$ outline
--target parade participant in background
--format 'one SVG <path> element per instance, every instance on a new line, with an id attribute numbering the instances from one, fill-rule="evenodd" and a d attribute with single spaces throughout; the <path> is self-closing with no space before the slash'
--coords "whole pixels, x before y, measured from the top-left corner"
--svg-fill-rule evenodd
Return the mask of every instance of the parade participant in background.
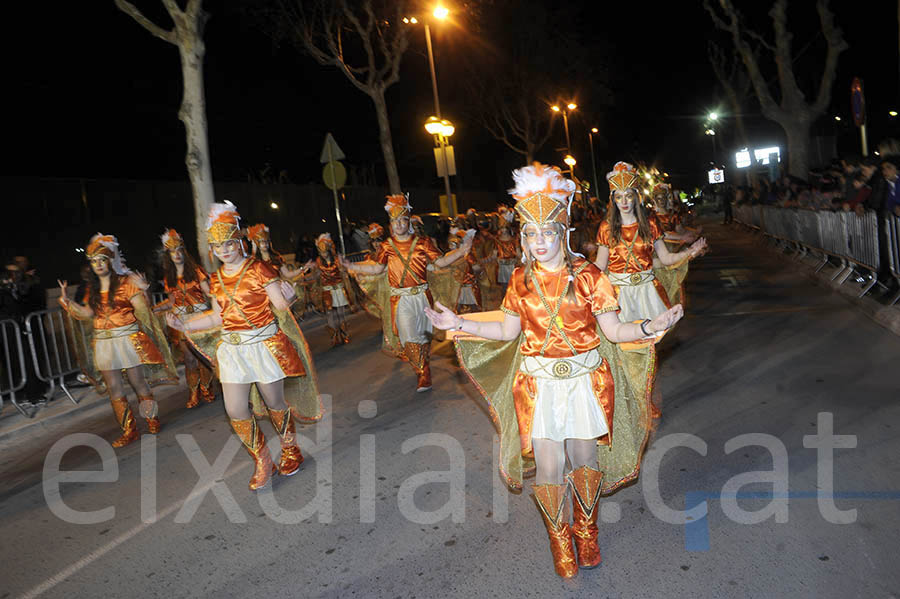
<path id="1" fill-rule="evenodd" d="M 443 255 L 431 241 L 417 237 L 410 225 L 411 207 L 405 194 L 389 195 L 384 208 L 390 217 L 391 237 L 380 245 L 374 259 L 375 264 L 351 263 L 343 258 L 343 265 L 351 273 L 364 276 L 358 278 L 361 286 L 378 310 L 375 314 L 383 319 L 383 346 L 394 355 L 409 362 L 417 374 L 417 392 L 423 392 L 431 389 L 430 357 L 432 328 L 422 309 L 430 307 L 432 299 L 427 280 L 427 266 L 432 263 L 436 269 L 453 263 L 471 249 L 471 239 L 464 240 L 460 248 Z M 388 277 L 367 278 L 372 275 L 381 275 L 386 273 Z"/>
<path id="2" fill-rule="evenodd" d="M 477 283 L 477 275 L 481 272 L 481 268 L 470 251 L 447 267 L 451 272 L 453 277 L 455 294 L 453 294 L 450 303 L 458 314 L 482 311 L 482 297 L 480 287 Z M 452 228 L 448 239 L 448 246 L 451 252 L 461 247 L 466 238 L 472 238 L 476 235 L 472 229 L 468 232 Z"/>
<path id="3" fill-rule="evenodd" d="M 115 237 L 98 233 L 90 241 L 85 251 L 91 266 L 92 274 L 84 305 L 73 302 L 67 297 L 67 281 L 58 281 L 61 290 L 60 303 L 70 317 L 80 320 L 93 322 L 93 331 L 86 331 L 70 322 L 71 329 L 80 331 L 74 335 L 75 347 L 92 347 L 92 353 L 79 352 L 78 358 L 84 372 L 97 383 L 97 371 L 104 381 L 117 422 L 122 430 L 122 435 L 112 442 L 113 447 L 125 446 L 140 437 L 134 416 L 127 399 L 121 372 L 124 371 L 139 400 L 139 413 L 145 418 L 149 432 L 156 435 L 159 431 L 158 407 L 153 397 L 143 368 L 148 368 L 150 382 L 154 384 L 176 384 L 178 379 L 173 360 L 163 329 L 150 310 L 145 293 L 148 284 L 141 275 L 132 272 L 126 266 Z"/>
<path id="4" fill-rule="evenodd" d="M 321 291 L 317 297 L 318 308 L 325 315 L 328 328 L 332 337 L 332 347 L 348 343 L 350 339 L 347 329 L 346 318 L 347 311 L 352 307 L 353 289 L 345 271 L 336 257 L 334 244 L 329 233 L 323 233 L 315 240 L 319 256 L 307 266 L 317 278 Z"/>
<path id="5" fill-rule="evenodd" d="M 439 245 L 434 237 L 429 236 L 426 231 L 424 223 L 421 217 L 417 215 L 412 215 L 410 218 L 410 223 L 413 229 L 415 235 L 422 239 L 427 239 L 437 247 L 439 247 Z"/>
<path id="6" fill-rule="evenodd" d="M 665 183 L 660 183 L 655 186 L 652 192 L 651 199 L 653 210 L 659 225 L 670 250 L 675 249 L 682 243 L 691 243 L 697 239 L 698 235 L 696 230 L 689 230 L 684 227 L 680 215 L 675 211 L 676 205 L 675 198 L 671 186 Z"/>
<path id="7" fill-rule="evenodd" d="M 487 322 L 464 319 L 439 304 L 425 312 L 435 327 L 508 343 L 494 351 L 491 343 L 469 337 L 457 337 L 459 360 L 491 405 L 493 418 L 501 427 L 501 470 L 510 485 L 519 487 L 528 462 L 536 464 L 534 495 L 549 536 L 554 565 L 559 576 L 572 578 L 580 567 L 593 568 L 601 562 L 596 521 L 600 491 L 610 491 L 635 477 L 649 426 L 645 394 L 638 389 L 628 393 L 614 343 L 635 341 L 672 326 L 681 316 L 680 305 L 643 324 L 621 323 L 617 318 L 615 293 L 606 276 L 594 265 L 569 251 L 569 207 L 575 185 L 557 170 L 537 163 L 514 171 L 515 186 L 511 191 L 522 223 L 521 232 L 524 263 L 514 270 L 502 306 L 504 321 Z M 571 528 L 565 503 L 569 484 L 573 490 L 573 524 Z M 573 470 L 565 475 L 566 451 Z"/>
<path id="8" fill-rule="evenodd" d="M 247 235 L 252 247 L 252 254 L 259 260 L 269 265 L 285 279 L 291 281 L 303 273 L 302 269 L 294 268 L 288 265 L 283 256 L 272 248 L 269 227 L 264 224 L 257 224 L 248 228 Z"/>
<path id="9" fill-rule="evenodd" d="M 304 460 L 296 441 L 293 415 L 304 421 L 317 421 L 322 415 L 314 367 L 305 339 L 289 310 L 289 286 L 281 281 L 276 271 L 266 263 L 246 254 L 236 208 L 229 202 L 212 204 L 207 224 L 210 247 L 222 264 L 211 278 L 212 311 L 184 322 L 170 313 L 167 317 L 168 326 L 188 333 L 188 337 L 205 356 L 216 364 L 223 391 L 225 407 L 233 429 L 255 462 L 255 470 L 249 484 L 251 491 L 263 487 L 276 472 L 288 477 L 297 472 Z M 278 468 L 273 464 L 264 436 L 248 407 L 248 401 L 259 402 L 253 394 L 261 395 L 266 411 L 281 442 L 281 454 Z"/>
<path id="10" fill-rule="evenodd" d="M 513 230 L 514 212 L 510 210 L 501 211 L 501 222 L 499 232 L 496 238 L 497 253 L 498 259 L 498 283 L 503 286 L 507 285 L 519 259 L 521 245 L 519 240 L 513 234 Z"/>
<path id="11" fill-rule="evenodd" d="M 653 251 L 655 250 L 662 264 L 669 266 L 697 256 L 706 249 L 706 240 L 702 238 L 694 242 L 687 250 L 674 254 L 669 252 L 662 238 L 663 234 L 655 218 L 646 214 L 642 205 L 639 175 L 629 163 L 618 162 L 607 176 L 610 189 L 610 203 L 615 205 L 609 208 L 607 220 L 600 225 L 597 236 L 598 249 L 595 264 L 603 271 L 607 271 L 611 282 L 615 286 L 620 310 L 619 319 L 625 323 L 645 318 L 654 318 L 672 307 L 666 290 L 653 274 Z"/>
<path id="12" fill-rule="evenodd" d="M 374 222 L 369 224 L 368 228 L 369 244 L 369 253 L 366 259 L 373 261 L 381 244 L 384 240 L 385 233 L 383 227 L 379 224 Z"/>
<path id="13" fill-rule="evenodd" d="M 497 281 L 497 270 L 498 266 L 497 261 L 498 252 L 495 237 L 491 230 L 491 222 L 488 215 L 481 215 L 476 217 L 477 229 L 477 233 L 472 244 L 472 252 L 479 265 L 484 271 L 484 276 L 488 285 L 496 285 Z"/>
<path id="14" fill-rule="evenodd" d="M 154 307 L 154 312 L 170 311 L 182 321 L 209 310 L 209 277 L 186 250 L 182 237 L 173 229 L 169 229 L 161 237 L 163 247 L 160 258 L 163 279 L 167 300 Z M 210 404 L 216 398 L 212 388 L 214 375 L 211 369 L 199 359 L 179 331 L 172 329 L 171 339 L 174 346 L 180 349 L 185 366 L 185 377 L 190 394 L 186 407 L 190 409 L 196 407 L 202 400 Z"/>

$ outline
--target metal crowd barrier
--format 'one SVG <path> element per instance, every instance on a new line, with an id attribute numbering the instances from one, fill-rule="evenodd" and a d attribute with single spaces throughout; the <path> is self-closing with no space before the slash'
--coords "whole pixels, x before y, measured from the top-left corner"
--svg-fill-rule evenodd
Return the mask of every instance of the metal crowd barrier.
<path id="1" fill-rule="evenodd" d="M 369 252 L 367 251 L 359 251 L 361 252 L 356 252 L 346 255 L 347 260 L 354 263 L 361 262 L 365 260 Z"/>
<path id="2" fill-rule="evenodd" d="M 151 292 L 151 306 L 154 306 L 165 301 L 166 299 L 166 294 L 163 292 Z"/>
<path id="3" fill-rule="evenodd" d="M 50 386 L 45 396 L 51 399 L 57 385 L 74 404 L 78 403 L 66 386 L 64 378 L 81 371 L 74 354 L 70 349 L 70 342 L 65 324 L 63 311 L 57 307 L 53 309 L 33 312 L 26 317 L 25 324 L 35 371 L 37 378 Z"/>
<path id="4" fill-rule="evenodd" d="M 877 276 L 881 263 L 877 214 L 870 211 L 861 216 L 851 212 L 814 211 L 755 205 L 735 208 L 735 219 L 742 225 L 758 229 L 781 248 L 796 251 L 798 260 L 812 250 L 821 253 L 822 259 L 814 271 L 818 272 L 834 257 L 840 263 L 831 280 L 839 279 L 839 284 L 843 284 L 857 269 L 866 270 L 869 276 L 858 297 L 864 296 L 878 281 Z M 900 218 L 890 215 L 886 220 L 891 271 L 894 277 L 900 279 Z M 900 299 L 899 293 L 892 304 Z"/>
<path id="5" fill-rule="evenodd" d="M 16 401 L 16 393 L 23 389 L 27 381 L 24 354 L 21 337 L 21 330 L 17 322 L 12 319 L 0 320 L 0 349 L 2 353 L 0 365 L 0 410 L 2 410 L 4 397 L 8 397 L 11 402 L 17 410 L 27 417 L 34 415 Z"/>

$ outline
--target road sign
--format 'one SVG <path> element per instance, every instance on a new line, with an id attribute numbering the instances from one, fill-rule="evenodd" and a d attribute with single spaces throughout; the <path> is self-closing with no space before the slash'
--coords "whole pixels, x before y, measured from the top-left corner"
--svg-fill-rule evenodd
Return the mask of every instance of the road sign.
<path id="1" fill-rule="evenodd" d="M 851 108 L 855 124 L 859 127 L 863 126 L 866 121 L 865 99 L 862 82 L 857 76 L 852 80 L 851 87 Z"/>
<path id="2" fill-rule="evenodd" d="M 330 131 L 326 136 L 322 151 L 320 157 L 320 161 L 322 164 L 326 164 L 332 161 L 345 159 L 345 155 L 341 149 L 340 149 Z"/>
<path id="3" fill-rule="evenodd" d="M 327 163 L 323 169 L 323 179 L 325 184 L 329 189 L 336 190 L 341 188 L 346 184 L 347 174 L 345 167 L 342 163 L 335 161 Z"/>
<path id="4" fill-rule="evenodd" d="M 725 175 L 724 170 L 720 169 L 709 169 L 708 174 L 709 184 L 715 184 L 724 183 L 725 179 Z"/>

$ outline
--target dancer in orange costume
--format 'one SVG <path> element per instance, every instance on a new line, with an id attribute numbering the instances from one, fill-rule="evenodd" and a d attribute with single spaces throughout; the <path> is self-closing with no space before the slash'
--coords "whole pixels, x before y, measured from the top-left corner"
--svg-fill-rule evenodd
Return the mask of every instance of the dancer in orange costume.
<path id="1" fill-rule="evenodd" d="M 71 301 L 67 295 L 67 281 L 59 281 L 61 292 L 60 303 L 71 318 L 93 321 L 92 366 L 81 365 L 87 371 L 98 370 L 106 385 L 115 417 L 123 434 L 112 443 L 113 447 L 122 447 L 141 437 L 127 399 L 121 373 L 124 370 L 139 399 L 139 413 L 145 418 L 149 434 L 157 434 L 160 429 L 157 406 L 144 373 L 144 365 L 154 365 L 161 375 L 156 381 L 176 383 L 177 377 L 170 350 L 161 327 L 150 311 L 145 293 L 147 285 L 142 276 L 132 272 L 125 266 L 116 237 L 99 233 L 90 240 L 85 252 L 92 269 L 91 283 L 83 306 Z"/>
<path id="2" fill-rule="evenodd" d="M 350 339 L 346 321 L 347 311 L 351 309 L 351 298 L 353 291 L 346 274 L 335 254 L 335 247 L 330 233 L 323 233 L 316 239 L 316 245 L 319 255 L 315 260 L 310 262 L 309 266 L 318 278 L 321 294 L 315 303 L 320 307 L 326 318 L 327 325 L 332 337 L 332 347 L 349 343 Z"/>
<path id="3" fill-rule="evenodd" d="M 477 282 L 477 276 L 482 271 L 471 251 L 448 267 L 457 283 L 459 289 L 458 294 L 453 304 L 457 313 L 469 313 L 482 311 L 482 298 L 481 289 Z M 453 227 L 450 232 L 448 240 L 448 246 L 451 251 L 455 250 L 461 246 L 467 235 L 466 231 L 461 231 Z"/>
<path id="4" fill-rule="evenodd" d="M 170 313 L 167 317 L 168 326 L 185 332 L 202 352 L 205 345 L 192 334 L 203 330 L 213 337 L 205 344 L 207 357 L 215 361 L 222 386 L 225 408 L 233 429 L 255 462 L 255 470 L 249 484 L 251 491 L 265 486 L 275 472 L 289 477 L 299 470 L 303 457 L 297 444 L 294 416 L 311 422 L 322 416 L 314 369 L 305 340 L 289 310 L 291 288 L 270 265 L 246 254 L 239 223 L 239 214 L 232 203 L 212 204 L 207 225 L 210 247 L 222 264 L 211 278 L 212 311 L 184 322 Z M 272 461 L 265 438 L 248 406 L 254 388 L 261 395 L 272 424 L 281 441 L 281 455 L 277 469 Z M 285 380 L 293 383 L 288 391 Z"/>
<path id="5" fill-rule="evenodd" d="M 252 247 L 252 254 L 260 261 L 267 264 L 286 280 L 291 280 L 295 279 L 302 273 L 302 269 L 293 268 L 289 266 L 282 255 L 273 249 L 271 242 L 270 231 L 269 227 L 264 224 L 257 224 L 249 227 L 247 231 L 247 235 Z"/>
<path id="6" fill-rule="evenodd" d="M 459 249 L 443 254 L 428 238 L 424 240 L 415 235 L 410 223 L 411 207 L 405 194 L 387 196 L 385 208 L 390 218 L 391 228 L 391 237 L 380 245 L 374 257 L 375 264 L 351 263 L 344 258 L 343 264 L 348 271 L 355 274 L 372 275 L 387 274 L 387 282 L 390 287 L 390 330 L 384 330 L 385 339 L 398 339 L 395 353 L 410 363 L 417 375 L 417 392 L 429 391 L 432 386 L 430 367 L 431 326 L 423 311 L 424 307 L 430 307 L 432 300 L 427 281 L 427 266 L 432 263 L 437 268 L 442 268 L 454 262 L 471 249 L 471 239 L 467 238 Z M 389 320 L 382 318 L 386 329 Z"/>
<path id="7" fill-rule="evenodd" d="M 170 311 L 183 321 L 197 314 L 210 310 L 209 276 L 187 251 L 182 238 L 175 229 L 169 229 L 161 236 L 163 251 L 160 259 L 163 275 L 163 279 L 167 300 L 153 307 L 155 312 Z M 211 369 L 200 360 L 180 332 L 173 329 L 172 342 L 180 348 L 184 359 L 186 381 L 190 393 L 186 408 L 191 409 L 198 406 L 201 401 L 212 403 L 216 397 L 213 388 L 214 375 Z"/>
<path id="8" fill-rule="evenodd" d="M 504 286 L 507 285 L 519 259 L 520 251 L 520 242 L 513 234 L 513 226 L 514 212 L 510 210 L 502 210 L 500 213 L 500 228 L 496 240 L 498 263 L 498 283 Z"/>
<path id="9" fill-rule="evenodd" d="M 521 236 L 525 263 L 514 270 L 502 306 L 505 320 L 491 322 L 468 320 L 439 305 L 425 312 L 436 328 L 456 330 L 485 339 L 508 341 L 516 358 L 504 380 L 514 376 L 511 392 L 515 410 L 514 421 L 502 422 L 501 445 L 511 429 L 518 433 L 521 454 L 537 464 L 533 493 L 550 539 L 550 547 L 557 575 L 569 579 L 581 568 L 593 568 L 601 562 L 596 521 L 603 474 L 598 468 L 598 441 L 610 443 L 614 408 L 620 399 L 612 372 L 618 361 L 601 353 L 604 344 L 638 340 L 672 325 L 681 317 L 680 305 L 644 325 L 621 323 L 616 316 L 617 306 L 614 291 L 606 276 L 591 263 L 572 253 L 568 246 L 569 205 L 576 186 L 557 169 L 538 164 L 513 171 L 516 187 L 509 192 L 518 200 L 515 208 L 522 220 Z M 482 350 L 479 360 L 495 373 L 504 371 L 504 365 L 493 363 Z M 573 491 L 573 525 L 569 524 L 566 496 L 570 485 Z M 635 420 L 635 430 L 617 432 L 640 434 L 646 427 Z M 565 466 L 567 452 L 573 470 L 566 475 Z M 471 376 L 465 354 L 460 352 L 461 362 Z M 502 399 L 491 394 L 492 409 Z"/>

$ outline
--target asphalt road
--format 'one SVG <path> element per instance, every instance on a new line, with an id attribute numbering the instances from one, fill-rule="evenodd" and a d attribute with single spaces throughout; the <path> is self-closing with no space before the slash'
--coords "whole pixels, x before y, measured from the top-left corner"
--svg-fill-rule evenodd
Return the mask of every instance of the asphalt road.
<path id="1" fill-rule="evenodd" d="M 456 368 L 447 347 L 435 349 L 433 392 L 416 395 L 412 369 L 379 353 L 379 323 L 361 314 L 352 318 L 352 344 L 331 351 L 321 328 L 309 331 L 323 393 L 330 394 L 328 417 L 318 425 L 303 427 L 304 470 L 257 495 L 246 489 L 252 463 L 231 433 L 221 403 L 186 411 L 184 388 L 161 389 L 163 433 L 114 452 L 103 442 L 117 435 L 108 408 L 100 404 L 0 443 L 0 564 L 0 599 L 8 597 L 551 597 L 900 597 L 895 541 L 900 511 L 898 339 L 868 319 L 848 301 L 814 284 L 796 264 L 763 250 L 748 234 L 708 225 L 712 253 L 694 263 L 687 284 L 687 316 L 663 348 L 658 380 L 664 409 L 639 482 L 603 500 L 600 543 L 604 562 L 566 582 L 554 575 L 545 532 L 529 493 L 510 494 L 495 475 L 494 430 L 479 395 Z M 106 469 L 105 481 L 63 482 L 44 471 L 50 448 L 56 442 L 76 445 L 61 457 L 61 471 Z M 827 451 L 829 420 L 840 448 Z M 771 510 L 753 524 L 755 510 Z"/>

